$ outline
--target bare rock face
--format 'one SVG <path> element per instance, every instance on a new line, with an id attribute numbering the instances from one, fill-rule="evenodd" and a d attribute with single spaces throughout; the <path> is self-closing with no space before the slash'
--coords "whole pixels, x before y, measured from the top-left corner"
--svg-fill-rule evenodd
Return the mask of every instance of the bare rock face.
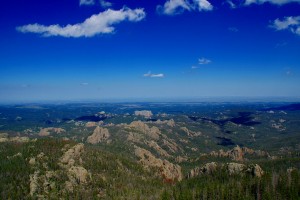
<path id="1" fill-rule="evenodd" d="M 247 167 L 243 164 L 237 163 L 228 163 L 227 166 L 227 168 L 229 175 L 237 174 L 241 174 L 245 169 Z"/>
<path id="2" fill-rule="evenodd" d="M 231 156 L 232 160 L 237 161 L 242 161 L 244 160 L 243 155 L 244 157 L 244 154 L 241 148 L 237 145 L 237 146 L 232 149 L 230 153 L 230 158 Z"/>
<path id="3" fill-rule="evenodd" d="M 263 176 L 264 172 L 260 166 L 256 164 L 247 166 L 245 164 L 235 163 L 234 162 L 223 164 L 218 164 L 214 162 L 213 162 L 205 164 L 201 167 L 197 167 L 191 170 L 187 177 L 190 178 L 203 175 L 210 175 L 214 173 L 218 170 L 224 170 L 230 175 L 236 175 L 234 174 L 240 175 L 244 175 L 247 173 L 259 178 L 262 176 Z"/>
<path id="4" fill-rule="evenodd" d="M 264 174 L 264 172 L 261 167 L 257 164 L 253 165 L 250 165 L 247 170 L 249 172 L 254 176 L 256 177 L 260 177 L 259 178 L 263 176 Z"/>
<path id="5" fill-rule="evenodd" d="M 169 119 L 171 120 L 168 120 L 167 125 L 171 127 L 175 127 L 175 125 L 176 125 L 174 120 L 173 119 Z"/>
<path id="6" fill-rule="evenodd" d="M 89 128 L 90 127 L 94 127 L 99 126 L 103 124 L 103 121 L 98 121 L 100 122 L 87 122 L 85 125 L 85 127 Z"/>
<path id="7" fill-rule="evenodd" d="M 73 166 L 75 163 L 76 158 L 78 160 L 79 160 L 81 155 L 84 151 L 84 144 L 80 143 L 76 145 L 66 151 L 61 158 L 60 161 L 62 165 Z"/>
<path id="8" fill-rule="evenodd" d="M 97 126 L 94 131 L 92 135 L 87 138 L 87 142 L 91 144 L 95 144 L 99 143 L 103 141 L 106 141 L 110 136 L 110 134 L 107 128 L 104 128 Z"/>
<path id="9" fill-rule="evenodd" d="M 72 166 L 68 171 L 68 175 L 70 182 L 74 185 L 78 184 L 82 184 L 87 183 L 87 179 L 89 176 L 89 175 L 88 171 L 84 168 L 80 166 Z"/>
<path id="10" fill-rule="evenodd" d="M 151 127 L 151 128 L 146 124 L 141 121 L 134 121 L 129 124 L 130 129 L 131 128 L 133 128 L 138 131 L 141 132 L 151 138 L 151 139 L 158 140 L 161 134 L 160 130 L 155 126 Z"/>
<path id="11" fill-rule="evenodd" d="M 171 152 L 176 153 L 177 152 L 179 148 L 177 144 L 175 142 L 166 140 L 167 139 L 163 139 L 163 144 L 168 147 Z"/>
<path id="12" fill-rule="evenodd" d="M 201 167 L 197 167 L 191 170 L 189 174 L 188 173 L 188 178 L 192 178 L 197 176 L 207 174 L 207 175 L 211 174 L 216 171 L 218 166 L 217 163 L 213 162 L 209 163 L 206 163 L 205 165 Z"/>
<path id="13" fill-rule="evenodd" d="M 33 156 L 33 158 L 30 158 L 29 163 L 31 165 L 35 165 L 36 164 L 36 160 Z"/>
<path id="14" fill-rule="evenodd" d="M 171 127 L 175 127 L 176 125 L 174 120 L 173 119 L 167 120 L 163 120 L 162 122 L 159 118 L 157 121 L 153 122 L 147 122 L 149 123 L 153 123 L 159 125 L 164 125 L 165 124 Z"/>
<path id="15" fill-rule="evenodd" d="M 158 140 L 159 139 L 159 135 L 161 135 L 161 133 L 159 129 L 157 127 L 153 126 L 154 127 L 151 127 L 147 135 L 153 139 Z"/>
<path id="16" fill-rule="evenodd" d="M 139 162 L 146 168 L 154 167 L 160 169 L 160 172 L 164 179 L 168 181 L 173 181 L 177 180 L 180 181 L 182 180 L 182 176 L 181 167 L 172 163 L 167 160 L 162 160 L 158 158 L 157 158 L 150 152 L 149 151 L 139 147 L 135 146 L 135 155 L 140 159 Z"/>
<path id="17" fill-rule="evenodd" d="M 0 143 L 8 142 L 10 140 L 7 138 L 2 137 L 4 138 L 0 138 Z"/>
<path id="18" fill-rule="evenodd" d="M 83 167 L 79 165 L 83 163 L 82 162 L 81 156 L 84 151 L 84 144 L 80 143 L 68 149 L 63 155 L 60 159 L 60 165 L 66 172 L 69 179 L 69 180 L 65 182 L 65 190 L 70 191 L 68 192 L 73 192 L 74 188 L 79 185 L 84 184 L 88 182 L 88 177 L 91 177 L 91 174 Z"/>
<path id="19" fill-rule="evenodd" d="M 190 130 L 186 127 L 181 127 L 180 129 L 185 132 L 188 136 L 192 137 L 196 137 L 202 135 L 202 133 L 200 132 L 195 132 Z"/>
<path id="20" fill-rule="evenodd" d="M 146 144 L 150 147 L 156 150 L 161 156 L 168 157 L 168 158 L 172 156 L 168 154 L 167 151 L 166 151 L 159 146 L 155 141 L 151 140 L 152 141 L 146 141 Z"/>
<path id="21" fill-rule="evenodd" d="M 49 128 L 41 128 L 39 133 L 37 134 L 40 136 L 49 136 L 51 132 L 53 132 L 57 134 L 59 134 L 65 132 L 65 130 L 61 128 L 47 127 Z"/>
<path id="22" fill-rule="evenodd" d="M 38 181 L 39 171 L 35 171 L 33 175 L 32 173 L 30 176 L 30 195 L 32 196 L 37 192 L 38 188 Z"/>
<path id="23" fill-rule="evenodd" d="M 133 113 L 137 116 L 142 116 L 146 118 L 151 118 L 152 114 L 153 115 L 151 111 L 146 110 L 142 110 L 140 111 L 136 111 Z"/>
<path id="24" fill-rule="evenodd" d="M 14 137 L 0 137 L 0 143 L 7 142 L 12 142 L 23 143 L 28 142 L 31 140 L 27 137 L 21 137 L 18 136 Z"/>
<path id="25" fill-rule="evenodd" d="M 178 155 L 175 159 L 176 162 L 179 163 L 185 162 L 188 161 L 188 157 L 184 156 L 185 157 L 179 156 Z"/>
<path id="26" fill-rule="evenodd" d="M 252 155 L 260 157 L 271 157 L 268 152 L 260 150 L 254 150 L 250 148 L 244 147 L 242 148 L 237 145 L 237 146 L 232 149 L 228 151 L 225 151 L 222 149 L 216 152 L 217 151 L 213 151 L 209 153 L 210 156 L 219 157 L 228 157 L 235 161 L 240 161 L 238 162 L 244 161 L 244 158 L 245 154 Z"/>

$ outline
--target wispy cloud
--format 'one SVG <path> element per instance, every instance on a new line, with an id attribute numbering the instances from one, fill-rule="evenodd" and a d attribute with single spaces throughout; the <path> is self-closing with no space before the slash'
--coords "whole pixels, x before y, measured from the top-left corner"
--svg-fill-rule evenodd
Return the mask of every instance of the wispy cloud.
<path id="1" fill-rule="evenodd" d="M 213 10 L 213 7 L 209 1 L 205 0 L 167 0 L 163 6 L 159 5 L 157 6 L 157 10 L 162 13 L 168 15 L 172 15 L 179 14 L 186 10 L 189 11 L 196 11 L 194 10 L 203 11 L 208 11 Z"/>
<path id="2" fill-rule="evenodd" d="M 97 6 L 99 1 L 100 6 L 105 9 L 111 7 L 112 5 L 112 3 L 104 0 L 80 0 L 80 4 L 79 2 L 80 5 L 85 5 L 89 6 L 97 4 Z"/>
<path id="3" fill-rule="evenodd" d="M 232 0 L 228 0 L 223 4 L 226 4 L 227 3 L 230 7 L 231 8 L 233 9 L 237 7 L 237 6 Z"/>
<path id="4" fill-rule="evenodd" d="M 238 32 L 240 30 L 238 28 L 234 27 L 229 27 L 228 30 L 232 32 Z"/>
<path id="5" fill-rule="evenodd" d="M 30 88 L 32 86 L 28 84 L 22 84 L 21 87 L 24 88 Z"/>
<path id="6" fill-rule="evenodd" d="M 108 8 L 112 6 L 112 3 L 104 0 L 101 0 L 99 1 L 102 8 Z"/>
<path id="7" fill-rule="evenodd" d="M 288 16 L 290 17 L 285 17 L 282 19 L 281 20 L 277 18 L 270 24 L 270 27 L 275 29 L 276 30 L 288 30 L 295 34 L 300 35 L 300 16 L 292 17 L 294 16 Z"/>
<path id="8" fill-rule="evenodd" d="M 300 0 L 246 0 L 244 4 L 245 5 L 256 4 L 260 4 L 267 3 L 267 2 L 272 4 L 281 5 L 289 3 L 296 2 L 300 3 Z"/>
<path id="9" fill-rule="evenodd" d="M 290 70 L 288 70 L 285 72 L 286 76 L 291 76 L 292 75 L 292 71 Z"/>
<path id="10" fill-rule="evenodd" d="M 84 21 L 84 22 L 72 25 L 69 24 L 65 26 L 53 25 L 47 26 L 35 23 L 36 24 L 30 24 L 22 26 L 15 28 L 19 31 L 23 33 L 33 33 L 40 34 L 46 37 L 52 36 L 73 37 L 75 38 L 80 37 L 90 37 L 94 36 L 98 34 L 107 34 L 115 32 L 115 28 L 113 25 L 117 24 L 123 21 L 128 21 L 135 22 L 140 21 L 145 18 L 146 14 L 143 8 L 134 9 L 126 8 L 125 7 L 119 10 L 115 10 L 109 9 L 105 11 L 98 14 L 92 16 Z"/>
<path id="11" fill-rule="evenodd" d="M 95 3 L 95 1 L 93 0 L 80 0 L 80 3 L 78 4 L 83 5 L 94 5 Z"/>
<path id="12" fill-rule="evenodd" d="M 157 78 L 164 78 L 164 74 L 161 73 L 157 74 L 150 73 L 152 72 L 150 71 L 142 76 L 145 76 L 143 77 Z"/>
<path id="13" fill-rule="evenodd" d="M 85 82 L 79 84 L 82 86 L 86 86 L 90 84 L 89 83 Z"/>
<path id="14" fill-rule="evenodd" d="M 211 63 L 211 60 L 210 60 L 206 58 L 200 58 L 198 61 L 200 65 L 203 65 Z"/>
<path id="15" fill-rule="evenodd" d="M 192 66 L 191 69 L 198 69 L 200 67 L 198 66 Z"/>
<path id="16" fill-rule="evenodd" d="M 283 47 L 287 45 L 288 45 L 288 43 L 284 41 L 285 42 L 282 42 L 276 43 L 275 48 L 278 48 Z"/>

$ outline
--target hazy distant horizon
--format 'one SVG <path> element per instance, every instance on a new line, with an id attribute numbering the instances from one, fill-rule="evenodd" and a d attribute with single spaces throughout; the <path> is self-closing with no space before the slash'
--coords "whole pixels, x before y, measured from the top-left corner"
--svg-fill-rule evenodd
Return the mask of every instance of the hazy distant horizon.
<path id="1" fill-rule="evenodd" d="M 0 104 L 54 104 L 67 103 L 65 104 L 72 103 L 237 103 L 241 102 L 258 103 L 262 102 L 271 103 L 296 103 L 300 102 L 300 96 L 298 97 L 294 96 L 294 97 L 279 96 L 275 97 L 265 96 L 225 96 L 204 96 L 202 97 L 175 97 L 161 98 L 157 97 L 149 98 L 136 97 L 128 98 L 113 98 L 91 99 L 56 99 L 44 100 L 46 99 L 40 100 L 14 100 L 0 101 Z"/>

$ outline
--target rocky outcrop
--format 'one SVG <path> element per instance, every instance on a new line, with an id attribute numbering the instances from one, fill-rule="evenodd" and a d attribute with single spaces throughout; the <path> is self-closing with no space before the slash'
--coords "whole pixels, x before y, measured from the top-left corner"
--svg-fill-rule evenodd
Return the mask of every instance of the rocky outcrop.
<path id="1" fill-rule="evenodd" d="M 40 172 L 39 171 L 35 171 L 33 175 L 32 173 L 29 177 L 30 179 L 30 186 L 29 184 L 30 190 L 30 196 L 33 196 L 37 191 L 39 186 L 38 184 L 38 180 L 39 176 L 38 178 Z"/>
<path id="2" fill-rule="evenodd" d="M 155 141 L 151 140 L 152 141 L 146 141 L 146 144 L 150 147 L 156 150 L 159 155 L 163 156 L 168 158 L 172 156 L 168 154 L 167 151 L 166 151 L 159 146 Z"/>
<path id="3" fill-rule="evenodd" d="M 65 189 L 70 192 L 73 192 L 74 188 L 75 187 L 79 185 L 84 184 L 88 182 L 88 177 L 92 178 L 91 177 L 91 175 L 84 167 L 80 166 L 82 163 L 81 155 L 83 154 L 84 150 L 84 144 L 80 143 L 68 149 L 63 155 L 60 160 L 60 166 L 66 170 L 69 180 L 65 182 Z"/>
<path id="4" fill-rule="evenodd" d="M 68 170 L 67 175 L 69 180 L 65 182 L 65 189 L 70 192 L 72 192 L 74 191 L 74 187 L 85 184 L 88 182 L 89 178 L 91 178 L 91 174 L 84 168 L 81 166 L 73 166 Z"/>
<path id="5" fill-rule="evenodd" d="M 136 111 L 135 110 L 134 115 L 138 116 L 142 116 L 146 118 L 151 118 L 152 116 L 153 115 L 151 111 L 146 110 L 142 110 L 140 111 Z"/>
<path id="6" fill-rule="evenodd" d="M 188 157 L 184 156 L 185 157 L 179 156 L 178 155 L 175 159 L 176 162 L 179 163 L 185 162 L 188 161 Z"/>
<path id="7" fill-rule="evenodd" d="M 236 163 L 227 163 L 227 170 L 230 176 L 231 175 L 236 174 L 240 174 L 245 170 L 246 166 L 244 164 Z"/>
<path id="8" fill-rule="evenodd" d="M 257 164 L 253 165 L 249 167 L 248 166 L 248 170 L 247 168 L 248 172 L 250 172 L 253 176 L 261 178 L 259 177 L 262 177 L 264 174 L 264 172 L 261 167 Z"/>
<path id="9" fill-rule="evenodd" d="M 149 122 L 147 123 L 152 123 L 158 125 L 167 125 L 171 127 L 175 127 L 176 125 L 174 120 L 173 119 L 167 120 L 163 120 L 163 121 L 159 119 L 158 120 L 153 122 Z"/>
<path id="10" fill-rule="evenodd" d="M 70 181 L 73 185 L 87 183 L 87 178 L 88 180 L 89 175 L 88 171 L 84 168 L 80 166 L 72 166 L 68 171 L 68 176 Z"/>
<path id="11" fill-rule="evenodd" d="M 57 133 L 55 134 L 60 134 L 64 132 L 65 132 L 65 130 L 61 128 L 47 127 L 49 128 L 41 128 L 39 133 L 37 134 L 40 136 L 48 136 L 52 133 L 51 132 Z"/>
<path id="12" fill-rule="evenodd" d="M 210 156 L 219 157 L 227 157 L 235 161 L 244 161 L 244 156 L 248 154 L 249 155 L 251 155 L 261 157 L 270 157 L 269 153 L 268 153 L 264 151 L 259 150 L 255 150 L 245 147 L 242 148 L 237 145 L 237 146 L 230 150 L 226 151 L 225 151 L 222 149 L 216 152 L 217 151 L 211 151 L 213 152 L 209 153 Z M 206 155 L 205 153 L 204 155 Z"/>
<path id="13" fill-rule="evenodd" d="M 54 171 L 49 170 L 47 164 L 50 160 L 48 156 L 41 152 L 37 155 L 33 157 L 28 158 L 30 167 L 34 169 L 34 173 L 29 176 L 29 181 L 30 195 L 35 199 L 47 199 L 47 198 L 51 191 L 59 189 L 63 192 L 73 192 L 75 188 L 81 185 L 87 184 L 92 177 L 90 173 L 82 166 L 82 161 L 81 157 L 84 150 L 84 145 L 80 143 L 71 147 L 67 144 L 62 150 L 64 152 L 61 158 L 58 159 L 58 163 L 59 167 Z M 61 185 L 57 181 L 61 175 L 68 177 L 64 184 L 64 187 L 60 187 L 58 188 L 56 184 Z M 51 162 L 55 162 L 55 161 L 51 159 Z"/>
<path id="14" fill-rule="evenodd" d="M 189 174 L 188 173 L 188 178 L 191 178 L 205 174 L 209 175 L 216 171 L 217 169 L 217 165 L 218 167 L 217 163 L 213 162 L 209 163 L 207 163 L 201 167 L 197 167 L 191 170 Z"/>
<path id="15" fill-rule="evenodd" d="M 129 132 L 127 138 L 127 140 L 135 143 L 142 143 L 141 140 L 142 138 L 140 134 L 133 132 Z"/>
<path id="16" fill-rule="evenodd" d="M 144 134 L 152 139 L 157 140 L 158 140 L 161 134 L 160 130 L 155 126 L 152 126 L 151 128 L 146 124 L 141 121 L 134 121 L 129 124 L 129 128 L 132 128 Z"/>
<path id="17" fill-rule="evenodd" d="M 202 133 L 200 131 L 196 132 L 190 130 L 186 127 L 181 127 L 180 129 L 185 132 L 188 136 L 192 137 L 196 137 L 202 135 Z"/>
<path id="18" fill-rule="evenodd" d="M 229 154 L 232 159 L 232 160 L 237 161 L 242 161 L 244 160 L 243 155 L 244 157 L 244 153 L 241 148 L 237 145 L 237 146 L 232 149 L 229 153 Z"/>
<path id="19" fill-rule="evenodd" d="M 92 135 L 91 135 L 87 138 L 87 142 L 91 144 L 95 144 L 99 143 L 103 141 L 106 141 L 110 136 L 110 134 L 107 128 L 104 128 L 97 126 L 94 131 Z"/>
<path id="20" fill-rule="evenodd" d="M 155 157 L 151 152 L 142 148 L 135 146 L 135 155 L 140 159 L 139 161 L 144 167 L 148 169 L 151 167 L 152 167 L 156 168 L 160 170 L 160 173 L 165 180 L 170 181 L 176 181 L 176 180 L 180 181 L 182 180 L 182 176 L 181 167 L 172 163 L 167 160 L 163 159 L 164 160 Z"/>
<path id="21" fill-rule="evenodd" d="M 85 128 L 86 126 L 87 128 L 99 126 L 103 124 L 103 121 L 98 121 L 100 122 L 88 122 L 85 124 Z"/>
<path id="22" fill-rule="evenodd" d="M 0 143 L 7 142 L 15 142 L 19 143 L 17 142 L 21 143 L 28 142 L 31 140 L 27 137 L 21 137 L 18 136 L 14 137 L 0 137 Z"/>
<path id="23" fill-rule="evenodd" d="M 177 144 L 175 142 L 166 140 L 167 139 L 163 139 L 163 144 L 168 147 L 171 152 L 174 153 L 178 152 L 179 148 Z"/>
<path id="24" fill-rule="evenodd" d="M 84 151 L 84 144 L 80 143 L 79 143 L 66 151 L 60 159 L 60 162 L 62 166 L 69 167 L 74 165 L 76 160 L 78 160 L 80 163 L 81 158 L 80 157 L 81 155 Z"/>
<path id="25" fill-rule="evenodd" d="M 257 164 L 253 164 L 246 166 L 248 165 L 233 162 L 224 164 L 219 164 L 215 162 L 210 162 L 212 163 L 207 163 L 201 167 L 197 167 L 195 168 L 190 171 L 187 177 L 191 178 L 203 175 L 210 175 L 218 171 L 219 170 L 223 170 L 230 175 L 242 175 L 249 174 L 255 177 L 259 178 L 263 176 L 264 172 L 261 167 Z"/>

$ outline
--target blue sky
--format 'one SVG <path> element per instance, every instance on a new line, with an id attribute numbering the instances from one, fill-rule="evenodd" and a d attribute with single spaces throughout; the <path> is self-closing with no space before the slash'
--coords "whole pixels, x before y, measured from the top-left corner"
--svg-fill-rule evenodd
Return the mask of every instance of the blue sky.
<path id="1" fill-rule="evenodd" d="M 233 96 L 248 96 L 252 97 L 273 96 L 300 97 L 300 0 L 294 0 L 213 0 L 159 0 L 155 1 L 143 0 L 106 1 L 100 0 L 42 0 L 13 0 L 1 2 L 0 11 L 0 102 L 16 101 L 113 99 L 144 98 L 152 99 Z"/>

